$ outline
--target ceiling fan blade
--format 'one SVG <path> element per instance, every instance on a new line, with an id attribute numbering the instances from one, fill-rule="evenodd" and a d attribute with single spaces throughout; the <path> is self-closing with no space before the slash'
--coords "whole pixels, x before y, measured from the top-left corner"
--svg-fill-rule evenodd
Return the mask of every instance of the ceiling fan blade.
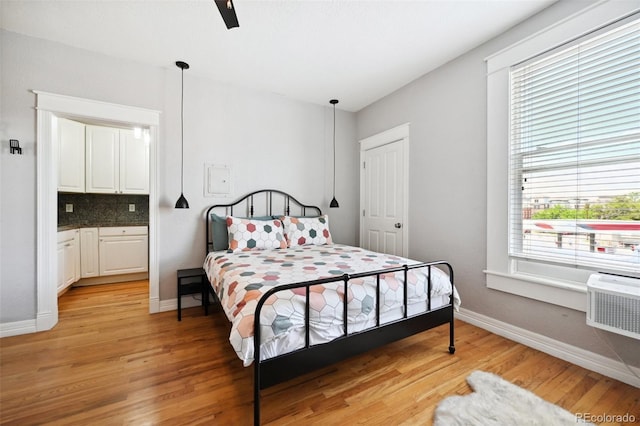
<path id="1" fill-rule="evenodd" d="M 226 25 L 228 29 L 239 27 L 237 16 L 235 11 L 235 7 L 232 0 L 214 0 Z"/>

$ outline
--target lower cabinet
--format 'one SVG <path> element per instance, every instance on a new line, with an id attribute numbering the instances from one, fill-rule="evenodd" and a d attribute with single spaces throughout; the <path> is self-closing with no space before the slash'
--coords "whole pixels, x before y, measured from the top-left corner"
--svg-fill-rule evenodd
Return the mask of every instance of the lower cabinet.
<path id="1" fill-rule="evenodd" d="M 80 228 L 80 248 L 81 246 L 80 254 L 81 278 L 87 278 L 96 277 L 100 275 L 99 266 L 99 240 L 98 227 L 94 228 Z"/>
<path id="2" fill-rule="evenodd" d="M 105 227 L 83 228 L 58 232 L 58 265 L 57 288 L 59 294 L 72 284 L 84 278 L 97 278 L 97 277 L 148 272 L 148 228 L 144 226 L 126 226 L 122 227 Z M 116 282 L 114 281 L 101 281 L 105 282 Z"/>
<path id="3" fill-rule="evenodd" d="M 57 273 L 57 292 L 59 294 L 76 281 L 80 279 L 80 243 L 78 230 L 69 230 L 67 231 L 58 232 L 57 237 L 58 270 Z"/>
<path id="4" fill-rule="evenodd" d="M 146 226 L 133 226 L 131 227 L 117 227 L 99 228 L 99 268 L 100 276 L 145 272 L 148 271 L 148 231 Z"/>

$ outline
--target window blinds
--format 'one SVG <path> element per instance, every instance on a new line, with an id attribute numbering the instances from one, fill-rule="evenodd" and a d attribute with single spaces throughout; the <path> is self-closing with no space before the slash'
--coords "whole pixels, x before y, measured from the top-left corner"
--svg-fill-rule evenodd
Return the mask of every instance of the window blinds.
<path id="1" fill-rule="evenodd" d="M 636 15 L 611 28 L 606 28 L 511 68 L 510 143 L 510 255 L 514 257 L 597 268 L 640 272 L 640 18 Z"/>

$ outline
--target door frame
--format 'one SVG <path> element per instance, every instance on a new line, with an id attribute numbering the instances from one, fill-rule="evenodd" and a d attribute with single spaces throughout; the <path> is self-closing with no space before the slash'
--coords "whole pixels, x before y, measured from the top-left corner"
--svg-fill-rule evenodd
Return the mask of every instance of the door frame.
<path id="1" fill-rule="evenodd" d="M 58 302 L 56 284 L 57 263 L 56 259 L 57 227 L 57 157 L 58 147 L 56 118 L 61 117 L 78 120 L 93 120 L 134 127 L 138 126 L 148 128 L 150 134 L 149 159 L 149 313 L 159 312 L 159 272 L 157 238 L 158 196 L 158 151 L 160 111 L 110 103 L 33 90 L 36 95 L 37 125 L 36 145 L 37 222 L 36 237 L 37 241 L 36 254 L 37 258 L 36 287 L 37 296 L 36 319 L 36 331 L 50 330 L 58 321 Z"/>
<path id="2" fill-rule="evenodd" d="M 395 127 L 366 138 L 359 141 L 360 147 L 360 201 L 359 240 L 361 246 L 364 236 L 364 221 L 361 219 L 364 214 L 366 187 L 364 160 L 366 151 L 388 144 L 398 142 L 402 143 L 403 151 L 402 168 L 404 172 L 402 179 L 403 202 L 402 233 L 403 242 L 402 249 L 402 257 L 408 257 L 409 219 L 408 221 L 409 195 L 409 141 L 410 123 L 405 123 Z"/>

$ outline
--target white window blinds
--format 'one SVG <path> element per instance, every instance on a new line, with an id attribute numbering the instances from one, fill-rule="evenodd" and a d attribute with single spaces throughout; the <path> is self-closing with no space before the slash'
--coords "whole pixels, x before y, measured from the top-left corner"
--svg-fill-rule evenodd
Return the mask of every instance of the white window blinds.
<path id="1" fill-rule="evenodd" d="M 511 68 L 510 165 L 510 256 L 538 261 L 565 264 L 605 270 L 640 272 L 640 18 L 636 15 L 612 27 L 604 29 Z"/>

